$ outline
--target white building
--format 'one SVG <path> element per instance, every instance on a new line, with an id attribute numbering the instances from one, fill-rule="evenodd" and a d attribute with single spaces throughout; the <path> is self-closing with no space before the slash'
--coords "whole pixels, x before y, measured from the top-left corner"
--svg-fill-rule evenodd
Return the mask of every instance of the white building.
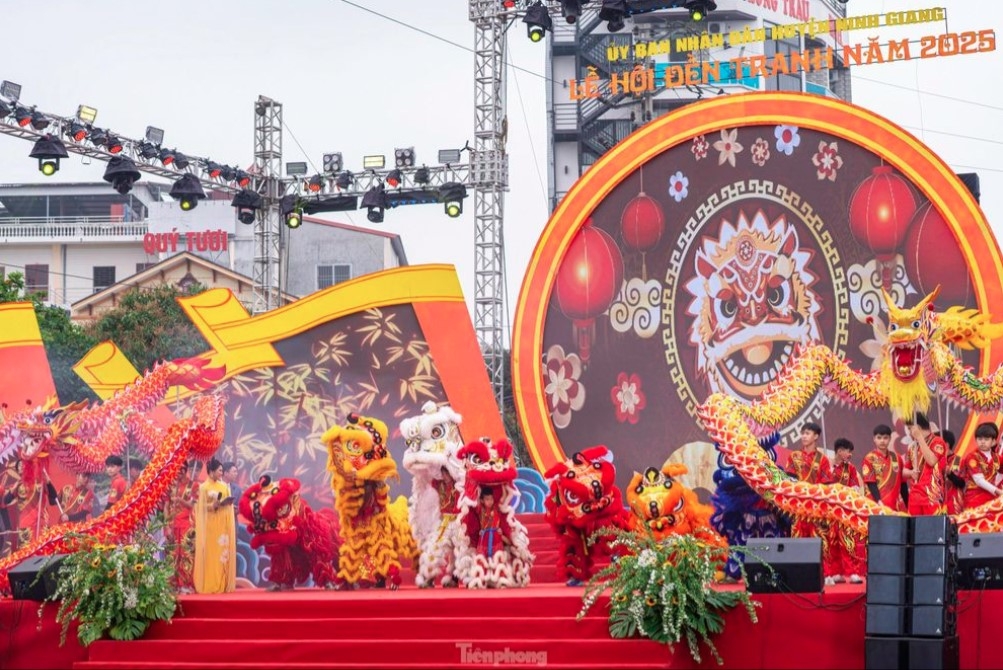
<path id="1" fill-rule="evenodd" d="M 754 91 L 799 91 L 850 99 L 849 71 L 840 61 L 840 47 L 846 34 L 836 31 L 835 19 L 846 17 L 846 4 L 837 0 L 716 0 L 717 8 L 698 24 L 690 19 L 689 10 L 682 6 L 628 17 L 623 29 L 611 33 L 598 17 L 599 2 L 587 4 L 574 25 L 556 16 L 548 39 L 547 77 L 552 83 L 548 89 L 549 193 L 553 209 L 582 173 L 609 149 L 645 123 L 672 110 L 705 97 Z M 772 59 L 775 54 L 833 47 L 835 68 L 770 76 L 735 70 L 731 60 L 758 55 Z M 731 33 L 764 29 L 769 37 L 773 27 L 807 22 L 813 19 L 831 23 L 831 31 L 776 40 L 752 40 L 739 45 L 730 44 Z M 666 86 L 666 76 L 672 66 L 684 66 L 692 56 L 696 68 L 716 68 L 720 75 L 712 82 L 691 86 Z M 637 66 L 654 71 L 654 89 L 639 95 L 611 89 L 612 76 L 625 77 Z M 583 83 L 591 71 L 598 77 L 600 96 L 573 99 L 574 82 Z M 691 48 L 706 31 L 710 48 Z M 635 5 L 663 5 L 671 3 L 634 0 Z M 669 45 L 668 49 L 656 48 L 651 56 L 646 45 Z"/>
<path id="2" fill-rule="evenodd" d="M 29 290 L 47 292 L 48 301 L 68 307 L 93 294 L 117 284 L 175 254 L 189 251 L 241 275 L 253 277 L 253 226 L 240 224 L 229 199 L 211 194 L 194 209 L 185 213 L 167 194 L 171 186 L 141 181 L 125 196 L 118 194 L 106 183 L 0 185 L 0 276 L 13 271 L 23 271 Z M 296 230 L 282 229 L 284 292 L 299 297 L 347 279 L 408 263 L 398 235 L 305 216 L 303 225 Z"/>

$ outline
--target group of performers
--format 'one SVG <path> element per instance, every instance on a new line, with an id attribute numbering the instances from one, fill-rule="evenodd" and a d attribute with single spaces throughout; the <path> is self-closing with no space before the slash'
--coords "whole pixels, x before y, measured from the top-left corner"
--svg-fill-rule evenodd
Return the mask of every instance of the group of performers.
<path id="1" fill-rule="evenodd" d="M 820 442 L 822 428 L 817 424 L 808 422 L 801 429 L 801 448 L 790 453 L 785 471 L 799 480 L 814 484 L 836 484 L 861 489 L 865 495 L 893 510 L 916 515 L 954 514 L 983 505 L 1003 493 L 999 483 L 1003 455 L 999 450 L 999 427 L 991 422 L 980 423 L 975 432 L 976 448 L 961 454 L 955 447 L 955 437 L 949 430 L 935 431 L 925 414 L 918 412 L 904 423 L 912 442 L 903 454 L 891 448 L 893 429 L 884 423 L 873 428 L 873 448 L 863 459 L 859 474 L 851 459 L 855 447 L 849 439 L 839 438 L 834 441 L 835 465 L 831 464 Z M 866 571 L 865 539 L 843 525 L 799 519 L 792 524 L 793 537 L 820 537 L 823 541 L 823 558 L 826 583 L 861 582 Z"/>

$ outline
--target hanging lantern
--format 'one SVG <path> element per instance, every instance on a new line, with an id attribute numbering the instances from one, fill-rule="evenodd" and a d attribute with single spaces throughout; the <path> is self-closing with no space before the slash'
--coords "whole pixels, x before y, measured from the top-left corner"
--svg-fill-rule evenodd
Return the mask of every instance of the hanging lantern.
<path id="1" fill-rule="evenodd" d="M 623 277 L 623 261 L 621 253 L 612 237 L 600 229 L 593 226 L 590 219 L 580 230 L 568 249 L 558 270 L 555 286 L 555 293 L 560 308 L 566 317 L 572 320 L 580 357 L 584 363 L 589 360 L 591 347 L 594 336 L 594 319 L 608 309 L 619 290 Z"/>
<path id="2" fill-rule="evenodd" d="M 851 197 L 848 216 L 852 234 L 857 241 L 866 246 L 876 255 L 881 271 L 882 285 L 887 291 L 891 286 L 895 265 L 895 254 L 904 240 L 917 207 L 915 198 L 909 184 L 889 166 L 881 165 L 872 169 L 872 174 L 859 184 Z"/>
<path id="3" fill-rule="evenodd" d="M 956 238 L 945 220 L 930 201 L 918 208 L 910 226 L 903 251 L 905 266 L 908 277 L 915 282 L 921 294 L 929 294 L 936 286 L 941 285 L 940 301 L 947 305 L 975 306 L 969 303 L 974 297 L 964 256 Z"/>
<path id="4" fill-rule="evenodd" d="M 656 247 L 664 230 L 664 214 L 661 205 L 642 191 L 625 206 L 621 218 L 621 230 L 625 244 L 635 251 L 646 252 Z"/>

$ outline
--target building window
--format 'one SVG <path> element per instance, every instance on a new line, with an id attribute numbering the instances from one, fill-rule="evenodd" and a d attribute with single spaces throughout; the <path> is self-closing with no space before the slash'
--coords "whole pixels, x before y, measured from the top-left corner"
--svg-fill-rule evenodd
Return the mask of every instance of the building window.
<path id="1" fill-rule="evenodd" d="M 116 283 L 116 266 L 93 266 L 93 281 L 95 293 L 110 287 Z"/>
<path id="2" fill-rule="evenodd" d="M 156 262 L 141 262 L 136 264 L 136 272 L 137 274 L 146 270 L 156 265 Z"/>
<path id="3" fill-rule="evenodd" d="M 26 293 L 35 293 L 39 292 L 47 294 L 49 282 L 49 268 L 48 264 L 29 264 L 25 266 L 25 287 Z"/>
<path id="4" fill-rule="evenodd" d="M 801 51 L 801 44 L 800 37 L 787 39 L 767 40 L 764 44 L 764 54 L 768 62 L 772 62 L 777 54 L 782 54 L 789 64 L 791 60 L 791 54 Z M 765 77 L 765 90 L 772 91 L 802 91 L 802 73 L 798 71 L 787 74 L 780 73 L 770 77 Z M 772 31 L 774 24 L 763 22 L 768 34 Z"/>
<path id="5" fill-rule="evenodd" d="M 317 265 L 317 284 L 318 290 L 323 289 L 342 282 L 348 281 L 351 277 L 351 266 L 347 264 L 338 264 L 334 265 Z"/>

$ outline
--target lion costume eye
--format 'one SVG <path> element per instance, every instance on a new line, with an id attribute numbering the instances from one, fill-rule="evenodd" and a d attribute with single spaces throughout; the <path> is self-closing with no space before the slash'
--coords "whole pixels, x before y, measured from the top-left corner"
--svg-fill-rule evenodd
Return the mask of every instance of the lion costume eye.
<path id="1" fill-rule="evenodd" d="M 346 450 L 353 454 L 357 454 L 361 453 L 362 449 L 360 443 L 356 440 L 348 440 L 345 444 Z"/>
<path id="2" fill-rule="evenodd" d="M 440 424 L 436 424 L 431 430 L 431 437 L 434 439 L 440 439 L 445 436 L 446 432 L 445 428 Z"/>
<path id="3" fill-rule="evenodd" d="M 919 329 L 921 326 L 921 321 L 919 320 L 914 320 L 912 323 L 912 327 L 915 329 Z"/>

